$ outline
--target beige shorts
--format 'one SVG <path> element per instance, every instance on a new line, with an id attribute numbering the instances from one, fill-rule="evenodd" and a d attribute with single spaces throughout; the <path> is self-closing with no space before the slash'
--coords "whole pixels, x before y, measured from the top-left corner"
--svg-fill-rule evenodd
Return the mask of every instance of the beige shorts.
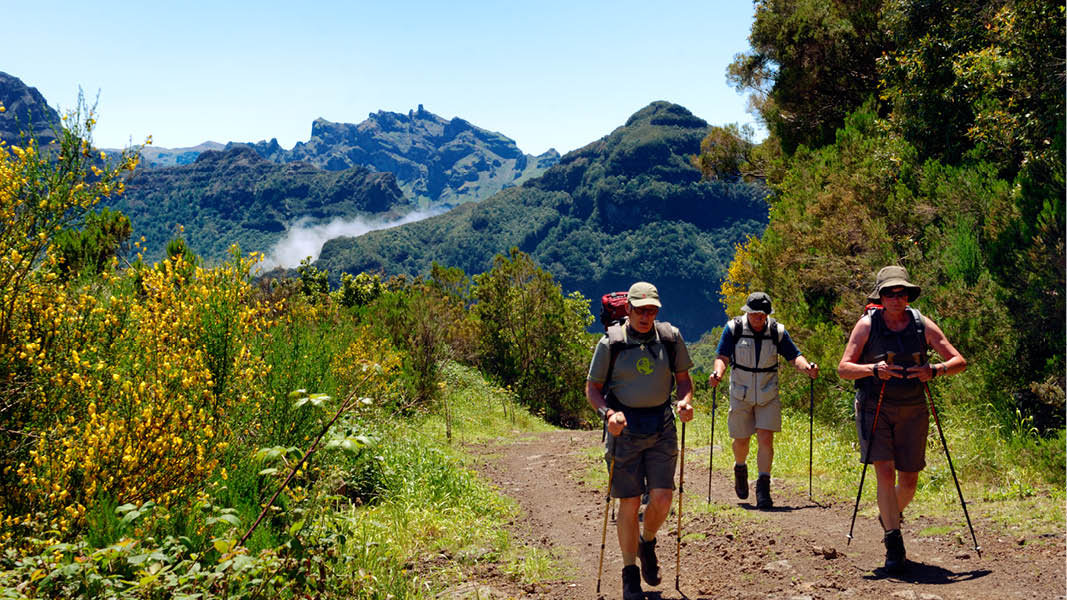
<path id="1" fill-rule="evenodd" d="M 762 429 L 777 432 L 781 431 L 782 422 L 781 409 L 781 402 L 777 398 L 763 406 L 755 405 L 731 398 L 728 420 L 728 426 L 729 436 L 734 439 L 743 439 L 748 438 L 755 434 L 757 429 Z"/>

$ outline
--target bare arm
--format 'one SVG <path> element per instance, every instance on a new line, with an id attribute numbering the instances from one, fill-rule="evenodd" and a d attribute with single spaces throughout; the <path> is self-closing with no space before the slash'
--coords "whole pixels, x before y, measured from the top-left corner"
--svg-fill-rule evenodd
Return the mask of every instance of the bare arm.
<path id="1" fill-rule="evenodd" d="M 938 364 L 929 363 L 925 365 L 909 368 L 908 372 L 909 376 L 917 378 L 924 382 L 935 377 L 945 376 L 962 372 L 967 368 L 967 361 L 954 346 L 950 343 L 942 330 L 931 320 L 924 316 L 924 334 L 927 345 L 935 350 L 944 360 Z"/>
<path id="2" fill-rule="evenodd" d="M 692 404 L 693 385 L 691 377 L 688 371 L 682 371 L 675 374 L 676 386 L 677 386 L 676 395 L 678 399 L 677 407 L 679 416 L 683 422 L 688 422 L 694 417 L 694 410 Z"/>
<path id="3" fill-rule="evenodd" d="M 614 436 L 619 436 L 626 425 L 626 419 L 624 413 L 615 411 L 607 407 L 607 403 L 603 395 L 603 383 L 587 381 L 585 391 L 586 396 L 589 403 L 598 414 L 602 408 L 607 410 L 607 415 L 606 419 L 609 432 Z"/>
<path id="4" fill-rule="evenodd" d="M 810 378 L 815 379 L 818 375 L 818 366 L 814 363 L 809 363 L 803 355 L 799 355 L 792 361 L 792 363 L 796 369 L 809 375 Z"/>
<path id="5" fill-rule="evenodd" d="M 729 357 L 719 354 L 714 362 L 712 373 L 709 375 L 708 384 L 713 387 L 717 387 L 725 375 L 725 371 L 730 363 Z"/>

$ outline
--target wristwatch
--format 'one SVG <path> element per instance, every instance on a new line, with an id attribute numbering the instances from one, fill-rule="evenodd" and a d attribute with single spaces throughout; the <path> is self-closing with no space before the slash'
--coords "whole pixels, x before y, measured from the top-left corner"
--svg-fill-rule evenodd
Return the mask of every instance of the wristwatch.
<path id="1" fill-rule="evenodd" d="M 596 410 L 601 419 L 605 422 L 608 418 L 608 411 L 611 410 L 607 407 L 601 407 Z"/>

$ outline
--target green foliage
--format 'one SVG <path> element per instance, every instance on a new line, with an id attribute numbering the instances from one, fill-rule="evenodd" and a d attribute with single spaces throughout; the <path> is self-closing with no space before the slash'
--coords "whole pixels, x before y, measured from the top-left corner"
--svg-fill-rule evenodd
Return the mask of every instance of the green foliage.
<path id="1" fill-rule="evenodd" d="M 535 413 L 544 415 L 550 422 L 576 424 L 587 407 L 582 390 L 588 358 L 589 340 L 584 331 L 592 321 L 587 302 L 579 293 L 564 296 L 550 274 L 537 267 L 529 256 L 513 248 L 508 256 L 497 256 L 493 269 L 474 278 L 473 296 L 477 301 L 472 311 L 481 324 L 480 361 L 485 370 L 514 388 L 520 401 Z"/>
<path id="2" fill-rule="evenodd" d="M 876 58 L 874 72 L 865 61 L 860 73 L 837 53 L 812 51 L 855 44 L 851 33 L 837 40 L 824 34 L 841 25 L 833 2 L 821 13 L 813 3 L 758 3 L 752 50 L 733 64 L 732 78 L 766 96 L 761 108 L 773 134 L 764 144 L 774 163 L 766 170 L 773 193 L 770 223 L 761 238 L 748 244 L 736 258 L 724 291 L 764 289 L 775 299 L 780 315 L 802 347 L 820 338 L 828 355 L 814 357 L 825 365 L 835 362 L 881 265 L 903 264 L 924 291 L 915 305 L 938 323 L 972 366 L 961 378 L 968 402 L 990 408 L 983 413 L 1010 431 L 1019 428 L 1019 415 L 1032 419 L 1033 431 L 1048 434 L 1063 427 L 1065 309 L 1064 300 L 1064 95 L 1049 73 L 1062 73 L 1064 14 L 1062 4 L 1023 0 L 1009 2 L 949 3 L 888 2 L 851 18 L 856 32 L 868 27 L 870 48 L 856 49 L 857 59 Z M 809 91 L 831 89 L 810 83 L 838 81 L 852 77 L 859 87 L 834 99 L 835 118 L 792 119 L 802 113 L 784 109 L 785 101 L 818 110 L 830 104 L 813 101 Z"/>
<path id="3" fill-rule="evenodd" d="M 71 229 L 62 230 L 56 237 L 53 250 L 59 261 L 59 271 L 65 278 L 72 278 L 81 275 L 95 275 L 104 271 L 109 265 L 112 259 L 126 254 L 124 248 L 132 233 L 131 225 L 129 219 L 119 211 L 113 211 L 105 207 L 98 213 L 92 212 L 87 215 L 81 230 Z"/>
<path id="4" fill-rule="evenodd" d="M 752 91 L 750 101 L 778 143 L 790 154 L 803 145 L 811 147 L 821 146 L 833 141 L 834 133 L 844 120 L 876 87 L 878 80 L 877 62 L 889 47 L 889 36 L 881 23 L 883 2 L 868 0 L 858 2 L 807 0 L 760 0 L 755 3 L 755 19 L 749 38 L 753 47 L 737 56 L 728 69 L 727 77 L 738 89 Z"/>

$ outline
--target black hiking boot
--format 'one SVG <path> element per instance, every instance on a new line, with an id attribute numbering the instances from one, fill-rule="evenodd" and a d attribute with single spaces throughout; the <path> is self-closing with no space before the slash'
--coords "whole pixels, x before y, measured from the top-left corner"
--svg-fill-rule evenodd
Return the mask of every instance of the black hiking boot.
<path id="1" fill-rule="evenodd" d="M 886 549 L 886 555 L 884 569 L 891 574 L 898 574 L 905 570 L 906 562 L 906 553 L 901 533 L 899 529 L 896 529 L 885 532 L 884 542 Z"/>
<path id="2" fill-rule="evenodd" d="M 623 568 L 622 573 L 622 578 L 623 600 L 644 600 L 645 598 L 640 581 L 641 577 L 638 565 L 630 565 Z"/>
<path id="3" fill-rule="evenodd" d="M 744 499 L 748 498 L 749 493 L 747 475 L 748 475 L 747 464 L 743 465 L 739 465 L 735 464 L 734 470 L 735 480 L 735 492 L 738 498 Z"/>
<path id="4" fill-rule="evenodd" d="M 661 578 L 657 558 L 655 552 L 656 538 L 646 542 L 643 538 L 640 538 L 638 555 L 641 563 L 641 573 L 644 581 L 650 585 L 655 586 L 660 584 Z"/>
<path id="5" fill-rule="evenodd" d="M 770 475 L 764 474 L 759 476 L 756 482 L 756 508 L 763 510 L 767 510 L 773 508 L 773 502 L 770 495 Z"/>

